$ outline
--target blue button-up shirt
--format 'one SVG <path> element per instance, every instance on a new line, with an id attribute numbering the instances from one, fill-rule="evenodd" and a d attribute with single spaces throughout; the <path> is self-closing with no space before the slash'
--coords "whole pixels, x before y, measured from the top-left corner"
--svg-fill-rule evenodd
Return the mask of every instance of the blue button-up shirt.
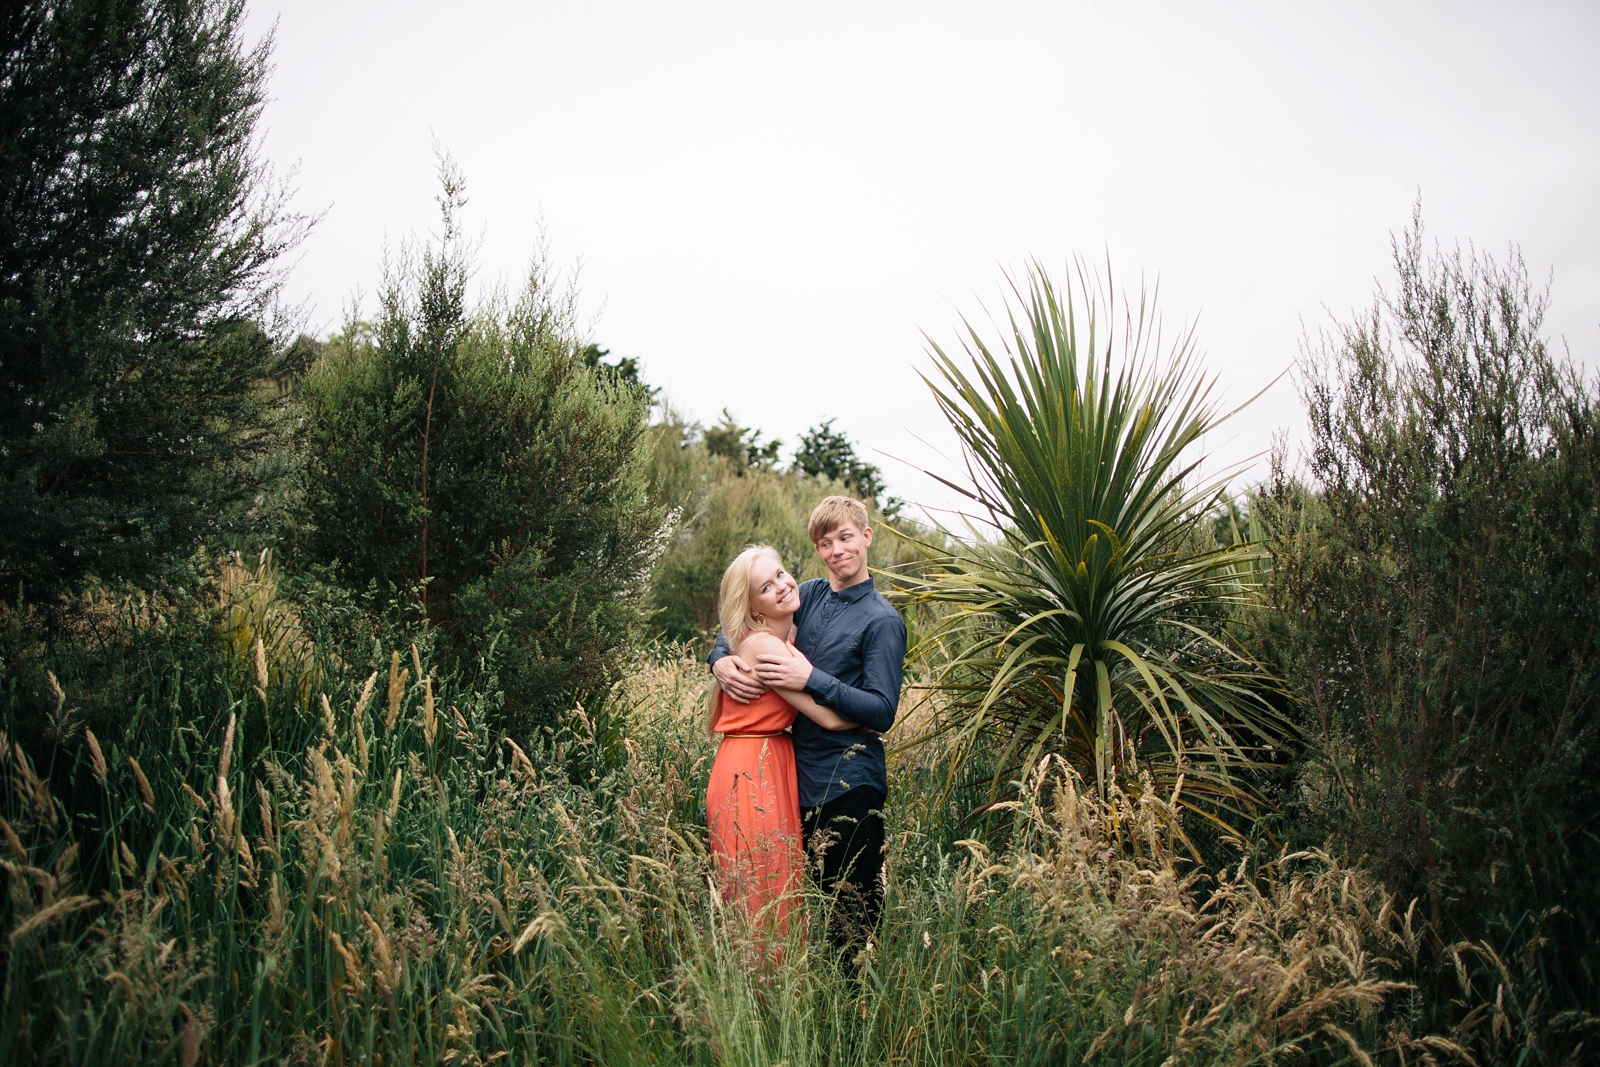
<path id="1" fill-rule="evenodd" d="M 814 666 L 805 690 L 818 702 L 853 723 L 884 733 L 892 726 L 898 708 L 907 638 L 906 625 L 868 579 L 835 593 L 826 579 L 813 579 L 800 585 L 801 605 L 796 616 L 796 646 Z M 802 715 L 797 718 L 793 730 L 800 804 L 805 808 L 818 806 L 857 786 L 869 785 L 887 794 L 887 770 L 882 739 L 857 731 L 828 731 Z M 719 635 L 708 662 L 713 663 L 729 653 L 725 638 Z"/>

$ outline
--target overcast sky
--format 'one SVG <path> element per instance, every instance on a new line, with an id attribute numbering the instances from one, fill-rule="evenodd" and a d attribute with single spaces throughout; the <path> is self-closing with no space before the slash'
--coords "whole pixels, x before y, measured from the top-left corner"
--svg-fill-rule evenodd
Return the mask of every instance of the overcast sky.
<path id="1" fill-rule="evenodd" d="M 383 247 L 436 225 L 434 142 L 450 152 L 468 179 L 467 229 L 482 236 L 479 280 L 517 282 L 544 225 L 557 264 L 576 264 L 594 341 L 642 363 L 646 377 L 691 416 L 712 422 L 722 408 L 792 446 L 803 429 L 831 416 L 883 466 L 892 492 L 937 506 L 951 498 L 916 467 L 952 471 L 952 440 L 915 371 L 928 368 L 924 335 L 952 342 L 960 318 L 996 306 L 1003 274 L 1036 257 L 1059 275 L 1074 252 L 1112 265 L 1119 286 L 1157 281 L 1168 329 L 1190 322 L 1228 399 L 1242 401 L 1293 363 L 1302 334 L 1366 304 L 1389 273 L 1389 234 L 1405 225 L 1419 190 L 1429 236 L 1503 254 L 1516 242 L 1537 279 L 1553 275 L 1549 333 L 1592 369 L 1600 346 L 1600 4 L 1236 4 L 917 3 L 291 2 L 252 1 L 250 33 L 277 32 L 264 150 L 279 169 L 297 168 L 298 207 L 327 214 L 302 249 L 288 286 L 320 336 L 336 329 L 354 292 L 376 289 Z M 1220 463 L 1267 449 L 1275 430 L 1299 436 L 1303 419 L 1287 379 L 1207 443 Z"/>

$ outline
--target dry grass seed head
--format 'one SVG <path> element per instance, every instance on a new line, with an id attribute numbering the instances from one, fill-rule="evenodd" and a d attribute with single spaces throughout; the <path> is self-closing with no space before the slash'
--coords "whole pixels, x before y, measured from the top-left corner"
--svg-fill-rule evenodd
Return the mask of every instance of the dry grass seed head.
<path id="1" fill-rule="evenodd" d="M 155 810 L 153 791 L 150 784 L 139 763 L 133 756 L 129 755 L 127 759 L 130 767 L 133 772 L 141 798 L 142 805 L 146 811 L 153 814 Z"/>
<path id="2" fill-rule="evenodd" d="M 219 782 L 227 777 L 231 764 L 236 722 L 236 716 L 231 712 L 226 728 L 219 759 L 218 776 Z"/>
<path id="3" fill-rule="evenodd" d="M 76 911 L 95 906 L 99 901 L 86 895 L 74 895 L 57 901 L 34 913 L 12 930 L 9 939 L 11 945 L 15 946 L 23 942 L 31 935 L 59 919 Z"/>
<path id="4" fill-rule="evenodd" d="M 215 839 L 226 844 L 231 844 L 234 834 L 235 813 L 232 806 L 231 793 L 226 778 L 219 775 L 216 792 Z"/>
<path id="5" fill-rule="evenodd" d="M 378 677 L 378 672 L 374 671 L 368 677 L 356 701 L 352 711 L 352 717 L 358 721 L 362 718 Z"/>
<path id="6" fill-rule="evenodd" d="M 264 700 L 264 691 L 268 686 L 268 669 L 264 643 L 260 635 L 258 633 L 254 646 L 254 667 L 257 684 L 263 692 Z"/>
<path id="7" fill-rule="evenodd" d="M 34 772 L 32 764 L 20 744 L 13 744 L 11 751 L 11 761 L 13 781 L 18 792 L 28 799 L 36 822 L 40 826 L 48 828 L 52 834 L 59 832 L 60 823 L 49 788 Z"/>
<path id="8" fill-rule="evenodd" d="M 391 793 L 386 811 L 387 820 L 391 825 L 396 817 L 399 809 L 403 776 L 403 769 L 396 767 Z"/>
<path id="9" fill-rule="evenodd" d="M 8 821 L 0 816 L 0 831 L 17 859 L 22 862 L 26 862 L 29 858 L 28 854 L 16 832 Z"/>
<path id="10" fill-rule="evenodd" d="M 272 807 L 270 798 L 264 786 L 259 780 L 254 781 L 258 797 L 258 809 L 262 820 L 263 836 L 269 846 L 276 847 L 276 840 L 274 832 L 272 816 Z"/>
<path id="11" fill-rule="evenodd" d="M 400 668 L 400 655 L 398 651 L 393 651 L 391 658 L 387 695 L 387 713 L 385 719 L 385 733 L 392 733 L 398 718 L 405 687 L 410 671 Z"/>
<path id="12" fill-rule="evenodd" d="M 431 676 L 422 678 L 423 692 L 424 698 L 421 723 L 425 741 L 429 747 L 433 745 L 437 730 L 437 723 Z M 415 655 L 415 645 L 412 651 Z"/>
<path id="13" fill-rule="evenodd" d="M 90 753 L 91 765 L 97 777 L 104 786 L 107 776 L 107 765 L 100 747 L 92 730 L 85 729 L 84 736 Z"/>

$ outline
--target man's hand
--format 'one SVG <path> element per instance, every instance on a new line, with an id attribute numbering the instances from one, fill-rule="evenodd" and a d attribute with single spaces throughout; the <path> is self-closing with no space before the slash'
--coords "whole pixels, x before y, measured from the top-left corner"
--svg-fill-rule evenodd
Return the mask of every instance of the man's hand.
<path id="1" fill-rule="evenodd" d="M 796 691 L 804 690 L 812 672 L 812 663 L 790 642 L 787 647 L 788 655 L 761 654 L 756 657 L 755 675 L 766 687 Z"/>
<path id="2" fill-rule="evenodd" d="M 736 655 L 729 655 L 716 661 L 712 668 L 715 677 L 724 692 L 737 703 L 746 704 L 761 696 L 766 689 L 757 679 L 755 672 L 743 659 Z"/>

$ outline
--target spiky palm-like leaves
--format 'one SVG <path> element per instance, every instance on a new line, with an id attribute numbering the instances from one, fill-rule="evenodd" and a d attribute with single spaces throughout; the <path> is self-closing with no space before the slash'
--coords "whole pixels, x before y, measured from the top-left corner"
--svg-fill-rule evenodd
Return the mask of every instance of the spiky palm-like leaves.
<path id="1" fill-rule="evenodd" d="M 1290 728 L 1264 697 L 1275 681 L 1224 634 L 1225 613 L 1248 591 L 1239 581 L 1256 549 L 1248 544 L 1216 547 L 1201 525 L 1222 491 L 1222 481 L 1194 485 L 1200 460 L 1192 446 L 1227 417 L 1210 397 L 1214 383 L 1198 370 L 1192 331 L 1182 335 L 1165 356 L 1151 306 L 1119 307 L 1081 266 L 1061 289 L 1035 264 L 1008 315 L 1011 340 L 996 349 L 967 323 L 962 358 L 932 344 L 937 376 L 925 379 L 965 447 L 970 483 L 945 482 L 972 500 L 999 537 L 972 537 L 932 575 L 907 583 L 914 600 L 945 606 L 944 623 L 916 650 L 938 664 L 933 680 L 944 701 L 944 728 L 956 731 L 958 762 L 984 747 L 1000 753 L 994 782 L 1056 750 L 1093 777 L 1103 794 L 1114 778 L 1132 782 L 1143 772 L 1164 789 L 1227 804 L 1247 798 L 1234 773 L 1283 740 Z"/>

